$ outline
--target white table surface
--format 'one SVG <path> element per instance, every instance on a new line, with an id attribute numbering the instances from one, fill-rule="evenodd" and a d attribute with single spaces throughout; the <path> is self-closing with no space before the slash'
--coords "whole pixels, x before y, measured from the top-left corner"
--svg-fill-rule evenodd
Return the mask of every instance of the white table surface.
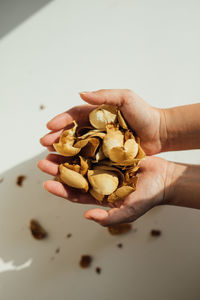
<path id="1" fill-rule="evenodd" d="M 0 116 L 1 138 L 0 172 L 4 180 L 0 185 L 0 299 L 5 300 L 47 300 L 81 299 L 110 300 L 114 299 L 139 300 L 200 300 L 200 213 L 195 210 L 171 207 L 155 208 L 133 224 L 137 230 L 120 237 L 109 236 L 106 229 L 83 219 L 82 214 L 88 207 L 69 203 L 65 200 L 50 195 L 42 188 L 42 182 L 48 177 L 36 169 L 36 161 L 46 155 L 37 140 L 46 132 L 45 125 L 50 118 L 72 106 L 82 103 L 78 95 L 78 91 L 105 88 L 129 88 L 134 90 L 153 106 L 164 107 L 198 102 L 200 97 L 199 79 L 200 75 L 200 2 L 196 0 L 170 0 L 166 1 L 150 0 L 115 0 L 91 1 L 54 0 L 39 9 L 11 30 L 2 35 L 0 39 Z M 36 241 L 31 237 L 28 227 L 30 218 L 37 218 L 49 232 L 49 238 L 44 241 Z M 167 159 L 200 164 L 199 151 L 183 151 L 161 154 Z M 91 254 L 94 258 L 91 268 L 86 270 L 79 269 L 79 257 L 84 254 Z M 16 176 L 24 173 L 27 177 L 22 188 L 15 185 Z M 150 237 L 151 228 L 161 229 L 163 234 L 157 239 Z M 95 266 L 99 266 L 103 269 L 100 275 L 95 273 Z M 0 16 L 4 11 L 3 0 L 0 4 Z M 121 250 L 115 245 L 121 241 L 124 246 Z M 55 254 L 56 247 L 60 247 L 60 254 Z M 46 105 L 44 110 L 38 109 L 41 104 Z M 66 239 L 67 233 L 72 233 L 72 238 Z"/>

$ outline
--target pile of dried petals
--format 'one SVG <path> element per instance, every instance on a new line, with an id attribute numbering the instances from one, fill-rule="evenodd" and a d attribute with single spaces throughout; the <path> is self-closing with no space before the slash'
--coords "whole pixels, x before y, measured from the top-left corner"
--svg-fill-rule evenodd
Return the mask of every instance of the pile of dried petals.
<path id="1" fill-rule="evenodd" d="M 106 201 L 109 202 L 114 202 L 127 196 L 135 190 L 137 181 L 136 173 L 139 168 L 139 163 L 146 156 L 140 145 L 139 138 L 134 136 L 133 132 L 127 125 L 119 109 L 115 106 L 105 105 L 101 105 L 89 114 L 89 119 L 91 126 L 85 127 L 79 127 L 74 120 L 72 128 L 62 132 L 58 143 L 54 143 L 54 147 L 57 152 L 66 158 L 66 162 L 59 166 L 59 180 L 63 183 L 69 186 L 89 193 L 100 202 Z"/>

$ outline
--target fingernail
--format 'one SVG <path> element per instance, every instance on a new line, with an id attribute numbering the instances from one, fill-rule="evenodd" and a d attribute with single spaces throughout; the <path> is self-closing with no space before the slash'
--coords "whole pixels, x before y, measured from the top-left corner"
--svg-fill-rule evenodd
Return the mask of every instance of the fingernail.
<path id="1" fill-rule="evenodd" d="M 88 94 L 93 92 L 91 91 L 84 91 L 82 92 L 78 93 L 80 94 Z"/>

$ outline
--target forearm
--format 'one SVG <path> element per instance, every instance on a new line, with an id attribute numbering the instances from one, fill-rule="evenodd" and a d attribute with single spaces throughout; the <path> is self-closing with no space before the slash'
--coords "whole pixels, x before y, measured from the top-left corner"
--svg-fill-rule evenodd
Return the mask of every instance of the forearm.
<path id="1" fill-rule="evenodd" d="M 182 164 L 177 163 L 169 162 L 168 173 L 168 177 L 166 185 L 165 196 L 165 204 L 180 206 L 193 208 L 200 209 L 200 165 L 196 165 Z"/>
<path id="2" fill-rule="evenodd" d="M 200 103 L 195 104 L 165 109 L 160 110 L 161 114 L 161 131 L 162 151 L 186 150 L 189 149 L 200 149 Z"/>

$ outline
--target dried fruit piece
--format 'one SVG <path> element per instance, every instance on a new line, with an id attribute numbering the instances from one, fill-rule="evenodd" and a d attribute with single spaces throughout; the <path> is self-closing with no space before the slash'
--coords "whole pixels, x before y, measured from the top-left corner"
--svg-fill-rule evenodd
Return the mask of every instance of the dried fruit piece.
<path id="1" fill-rule="evenodd" d="M 57 254 L 60 252 L 60 248 L 58 247 L 55 251 L 56 255 Z"/>
<path id="2" fill-rule="evenodd" d="M 60 173 L 59 177 L 63 183 L 64 183 L 71 187 L 75 188 L 80 189 L 87 192 L 88 190 L 88 183 L 86 179 L 79 173 L 74 171 L 63 165 L 60 165 L 59 168 Z"/>
<path id="3" fill-rule="evenodd" d="M 39 222 L 33 219 L 30 222 L 30 229 L 32 234 L 34 238 L 39 240 L 44 239 L 47 235 L 46 231 L 44 229 L 39 223 Z"/>
<path id="4" fill-rule="evenodd" d="M 100 274 L 101 272 L 101 268 L 100 267 L 96 267 L 95 271 L 96 271 L 97 274 Z"/>
<path id="5" fill-rule="evenodd" d="M 82 255 L 79 263 L 82 268 L 87 268 L 91 265 L 92 259 L 93 258 L 89 255 Z"/>
<path id="6" fill-rule="evenodd" d="M 92 126 L 98 129 L 104 130 L 106 129 L 106 125 L 110 123 L 115 123 L 117 118 L 117 108 L 116 106 L 106 105 L 101 105 L 101 106 L 97 108 L 90 112 L 89 117 L 90 122 Z"/>
<path id="7" fill-rule="evenodd" d="M 44 105 L 40 105 L 40 110 L 44 110 L 45 108 L 45 106 Z"/>
<path id="8" fill-rule="evenodd" d="M 132 229 L 132 225 L 129 223 L 125 223 L 123 224 L 119 224 L 111 226 L 108 227 L 108 231 L 113 235 L 117 235 L 124 234 L 128 232 Z"/>
<path id="9" fill-rule="evenodd" d="M 152 229 L 151 231 L 151 235 L 157 237 L 161 235 L 161 231 L 157 229 Z"/>
<path id="10" fill-rule="evenodd" d="M 24 175 L 19 175 L 16 180 L 16 184 L 21 187 L 23 186 L 23 183 L 26 178 L 26 176 Z"/>

